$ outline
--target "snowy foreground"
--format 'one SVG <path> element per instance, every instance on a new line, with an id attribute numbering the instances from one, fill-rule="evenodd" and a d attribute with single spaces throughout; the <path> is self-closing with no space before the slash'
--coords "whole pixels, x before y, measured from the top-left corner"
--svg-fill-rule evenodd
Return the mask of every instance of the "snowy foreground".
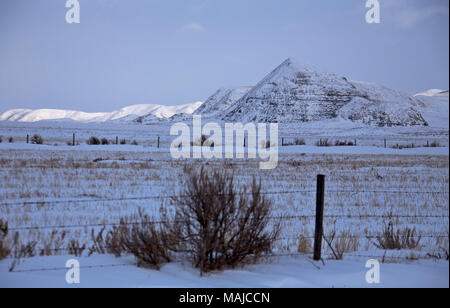
<path id="1" fill-rule="evenodd" d="M 73 256 L 39 257 L 25 260 L 11 273 L 7 271 L 11 260 L 4 260 L 0 262 L 0 288 L 7 287 L 55 287 L 59 288 L 86 287 L 132 287 L 157 288 L 161 287 L 180 288 L 243 288 L 249 287 L 264 288 L 313 288 L 318 287 L 331 288 L 335 287 L 342 288 L 406 287 L 410 288 L 423 287 L 449 288 L 449 261 L 442 261 L 424 260 L 401 264 L 393 263 L 381 264 L 380 284 L 368 284 L 365 279 L 367 270 L 365 266 L 366 260 L 326 261 L 325 265 L 321 262 L 313 264 L 309 258 L 303 257 L 294 258 L 290 257 L 282 257 L 268 261 L 264 264 L 247 266 L 243 269 L 227 270 L 221 273 L 214 273 L 201 277 L 198 271 L 192 268 L 189 264 L 173 263 L 163 266 L 159 271 L 135 267 L 132 257 L 118 259 L 112 256 L 102 256 L 96 255 L 91 257 L 78 259 L 81 267 L 79 285 L 68 285 L 65 279 L 66 273 L 65 262 Z M 26 271 L 43 268 L 52 268 L 55 270 L 31 272 Z M 95 265 L 107 265 L 110 267 L 96 268 Z"/>
<path id="2" fill-rule="evenodd" d="M 432 258 L 448 250 L 449 202 L 449 141 L 448 127 L 368 128 L 341 121 L 329 121 L 297 127 L 280 127 L 279 137 L 288 143 L 298 138 L 306 141 L 304 146 L 278 146 L 278 167 L 269 171 L 259 169 L 256 159 L 216 160 L 199 159 L 173 160 L 168 149 L 175 137 L 168 135 L 170 124 L 143 125 L 18 123 L 0 122 L 0 134 L 3 138 L 0 149 L 0 217 L 8 222 L 10 230 L 7 241 L 12 244 L 15 233 L 19 233 L 21 243 L 37 242 L 37 256 L 45 247 L 52 251 L 51 256 L 25 258 L 10 273 L 11 257 L 0 261 L 0 287 L 236 287 L 449 287 L 449 262 Z M 274 253 L 297 256 L 271 258 L 258 264 L 201 277 L 188 261 L 167 264 L 158 271 L 136 267 L 134 258 L 95 254 L 84 258 L 92 244 L 92 232 L 97 235 L 105 224 L 108 228 L 142 208 L 151 216 L 158 217 L 160 207 L 170 207 L 170 198 L 182 191 L 185 166 L 232 169 L 239 184 L 249 183 L 253 176 L 262 179 L 263 190 L 273 202 L 273 216 L 285 216 L 279 240 L 274 245 Z M 314 231 L 316 174 L 326 174 L 324 231 L 328 237 L 334 232 L 345 241 L 339 244 L 345 247 L 344 260 L 332 261 L 331 250 L 324 244 L 322 253 L 326 263 L 310 261 Z M 376 247 L 373 240 L 391 220 L 398 230 L 415 229 L 421 244 L 411 249 L 385 251 Z M 68 241 L 76 239 L 87 248 L 80 260 L 81 270 L 81 285 L 66 284 L 66 262 L 76 257 L 66 255 Z M 381 260 L 386 253 L 386 263 L 381 263 L 381 283 L 377 285 L 366 283 L 366 263 L 370 258 Z M 85 142 L 91 135 L 110 140 L 127 139 L 126 145 L 89 146 Z M 357 146 L 317 147 L 315 142 L 328 137 L 333 145 L 335 141 L 357 141 Z M 26 135 L 42 134 L 44 145 L 26 144 Z M 72 139 L 72 133 L 76 134 L 76 146 L 67 146 Z M 438 147 L 425 147 L 436 142 Z M 201 149 L 194 146 L 193 152 Z M 14 142 L 7 142 L 13 136 Z"/>

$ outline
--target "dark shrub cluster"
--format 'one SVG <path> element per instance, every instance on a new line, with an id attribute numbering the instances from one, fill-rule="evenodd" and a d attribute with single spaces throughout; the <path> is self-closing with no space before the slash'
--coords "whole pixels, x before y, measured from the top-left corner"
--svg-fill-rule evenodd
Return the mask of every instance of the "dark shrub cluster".
<path id="1" fill-rule="evenodd" d="M 332 146 L 331 142 L 327 139 L 320 139 L 320 140 L 316 142 L 316 146 L 323 147 L 327 147 Z"/>
<path id="2" fill-rule="evenodd" d="M 355 146 L 355 144 L 353 141 L 349 141 L 343 140 L 345 141 L 337 140 L 335 142 L 335 146 Z"/>
<path id="3" fill-rule="evenodd" d="M 135 255 L 139 266 L 149 266 L 158 268 L 162 264 L 172 261 L 175 256 L 187 256 L 202 273 L 241 265 L 256 261 L 263 256 L 271 252 L 273 244 L 277 240 L 280 229 L 280 221 L 274 221 L 271 215 L 272 202 L 264 197 L 261 191 L 261 184 L 254 179 L 252 185 L 238 190 L 234 182 L 234 175 L 224 171 L 211 171 L 201 167 L 200 171 L 186 170 L 186 188 L 173 201 L 174 207 L 162 212 L 158 222 L 140 210 L 138 214 L 131 217 L 121 219 L 120 225 L 116 226 L 104 236 L 104 229 L 97 234 L 92 231 L 92 239 L 94 244 L 90 249 L 90 253 L 112 253 L 119 257 L 122 253 L 129 253 Z"/>
<path id="4" fill-rule="evenodd" d="M 175 222 L 176 229 L 173 233 L 178 234 L 178 238 L 182 240 L 185 249 L 191 257 L 193 264 L 203 272 L 222 269 L 226 267 L 235 267 L 250 262 L 255 262 L 263 255 L 271 252 L 273 243 L 277 240 L 280 229 L 280 222 L 270 226 L 272 202 L 264 197 L 261 193 L 261 184 L 254 179 L 251 186 L 236 190 L 233 174 L 220 170 L 211 171 L 202 167 L 199 171 L 187 170 L 187 178 L 186 187 L 180 196 L 173 200 L 177 206 L 175 212 Z"/>
<path id="5" fill-rule="evenodd" d="M 295 140 L 291 141 L 284 142 L 283 146 L 295 146 L 293 145 L 297 146 L 306 145 L 306 141 L 303 139 L 296 138 Z"/>
<path id="6" fill-rule="evenodd" d="M 0 260 L 1 260 L 9 256 L 11 251 L 7 241 L 8 231 L 8 223 L 2 219 L 0 219 Z"/>
<path id="7" fill-rule="evenodd" d="M 44 141 L 42 137 L 40 135 L 36 134 L 34 135 L 33 135 L 31 139 L 31 143 L 34 144 L 42 145 Z"/>
<path id="8" fill-rule="evenodd" d="M 94 136 L 92 136 L 87 140 L 87 144 L 90 145 L 100 145 L 101 143 L 100 139 Z"/>
<path id="9" fill-rule="evenodd" d="M 403 229 L 395 229 L 392 221 L 386 222 L 382 231 L 376 238 L 376 242 L 373 243 L 377 248 L 387 250 L 415 249 L 418 248 L 421 240 L 421 237 L 416 234 L 416 229 L 411 229 L 407 227 Z"/>

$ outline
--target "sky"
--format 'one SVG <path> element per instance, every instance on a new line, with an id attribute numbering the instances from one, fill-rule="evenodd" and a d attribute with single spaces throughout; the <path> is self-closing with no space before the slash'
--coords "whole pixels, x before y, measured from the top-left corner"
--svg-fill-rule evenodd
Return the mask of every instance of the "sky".
<path id="1" fill-rule="evenodd" d="M 205 100 L 220 87 L 254 85 L 289 56 L 325 72 L 333 72 L 351 79 L 378 83 L 411 94 L 432 88 L 449 89 L 449 0 L 380 0 L 381 24 L 367 24 L 365 18 L 367 11 L 364 0 L 80 0 L 80 24 L 66 23 L 66 0 L 0 0 L 0 111 L 19 108 L 35 109 L 48 108 L 79 110 L 90 112 L 111 111 L 133 104 L 151 104 L 176 105 Z"/>

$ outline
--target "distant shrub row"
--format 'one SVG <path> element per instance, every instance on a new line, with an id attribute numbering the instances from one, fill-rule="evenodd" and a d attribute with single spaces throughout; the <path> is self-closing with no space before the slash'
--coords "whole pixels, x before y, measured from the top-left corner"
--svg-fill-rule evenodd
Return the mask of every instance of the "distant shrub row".
<path id="1" fill-rule="evenodd" d="M 356 146 L 356 143 L 352 141 L 341 140 L 337 140 L 333 143 L 334 142 L 329 141 L 329 139 L 320 139 L 320 140 L 316 142 L 316 146 L 322 147 L 341 146 Z"/>
<path id="2" fill-rule="evenodd" d="M 12 137 L 8 137 L 7 140 L 9 143 L 13 143 L 14 142 L 14 138 Z M 0 143 L 4 142 L 3 141 L 3 136 L 0 136 Z"/>
<path id="3" fill-rule="evenodd" d="M 107 138 L 100 138 L 93 136 L 92 136 L 85 142 L 89 145 L 105 145 L 116 144 L 116 142 L 112 140 L 108 140 Z M 121 139 L 119 143 L 122 145 L 130 144 L 135 145 L 139 145 L 139 143 L 135 140 L 134 140 L 130 143 L 125 139 Z"/>
<path id="4" fill-rule="evenodd" d="M 431 142 L 433 143 L 426 142 L 428 143 L 424 145 L 423 146 L 414 144 L 414 143 L 404 145 L 400 144 L 396 144 L 391 147 L 394 149 L 410 149 L 423 147 L 428 148 L 434 148 L 439 147 L 441 146 L 439 142 L 435 141 Z"/>

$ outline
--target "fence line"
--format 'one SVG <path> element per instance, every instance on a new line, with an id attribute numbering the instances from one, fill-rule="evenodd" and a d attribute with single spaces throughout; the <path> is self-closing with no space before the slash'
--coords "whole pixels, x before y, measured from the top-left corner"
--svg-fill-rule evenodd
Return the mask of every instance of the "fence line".
<path id="1" fill-rule="evenodd" d="M 418 257 L 414 258 L 393 256 L 369 255 L 358 254 L 348 253 L 349 254 L 344 254 L 343 258 L 348 257 L 352 257 L 374 259 L 382 259 L 383 262 L 388 261 L 402 261 L 410 259 L 413 260 L 425 259 L 427 257 Z M 100 269 L 104 268 L 127 267 L 136 267 L 136 264 L 124 263 L 118 264 L 102 264 L 94 265 L 80 266 L 80 270 L 87 269 Z M 52 268 L 39 268 L 19 270 L 11 270 L 12 273 L 23 273 L 36 272 L 59 271 L 66 271 L 69 269 L 66 267 L 54 267 Z M 280 257 L 306 257 L 308 254 L 300 253 L 292 253 L 273 253 L 264 255 L 264 257 L 271 257 L 275 258 Z M 332 258 L 326 260 L 333 260 L 335 257 L 335 255 L 331 254 L 326 254 L 327 257 Z M 312 259 L 307 258 L 311 261 Z"/>
<path id="2" fill-rule="evenodd" d="M 183 223 L 183 221 L 156 221 L 138 222 L 123 222 L 109 223 L 87 224 L 65 225 L 58 225 L 38 226 L 20 227 L 16 227 L 8 228 L 9 231 L 23 231 L 53 229 L 67 229 L 90 228 L 94 228 L 109 227 L 147 225 L 163 224 L 167 224 L 171 222 L 179 223 Z M 284 220 L 308 218 L 316 218 L 312 215 L 306 215 L 308 216 L 287 217 L 289 218 L 277 217 L 270 217 L 267 219 L 274 220 Z M 443 218 L 447 219 L 450 218 L 449 216 L 436 216 L 432 217 L 424 216 L 409 217 L 412 218 Z M 402 218 L 402 216 L 378 216 L 374 215 L 369 218 Z M 336 218 L 336 216 L 326 216 L 325 214 L 324 218 Z M 347 216 L 339 216 L 342 218 L 347 218 Z M 359 216 L 355 216 L 355 218 L 364 218 Z M 355 236 L 348 236 L 351 238 Z"/>
<path id="3" fill-rule="evenodd" d="M 187 195 L 167 195 L 165 196 L 148 196 L 138 197 L 116 198 L 95 199 L 77 200 L 72 199 L 66 200 L 47 201 L 43 200 L 39 201 L 10 202 L 0 203 L 0 206 L 32 205 L 48 205 L 59 204 L 82 203 L 116 202 L 119 201 L 139 201 L 157 199 L 169 199 L 190 197 Z M 450 191 L 411 191 L 389 190 L 335 190 L 327 190 L 326 193 L 350 193 L 354 194 L 363 193 L 398 194 L 450 194 Z M 316 190 L 307 189 L 309 190 L 276 191 L 259 192 L 263 195 L 292 194 L 299 193 L 316 193 Z M 241 192 L 236 195 L 252 195 L 252 192 Z M 218 194 L 214 196 L 230 196 L 227 194 Z"/>
<path id="4" fill-rule="evenodd" d="M 17 273 L 34 272 L 55 271 L 66 271 L 69 269 L 66 267 L 56 267 L 52 268 L 40 268 L 36 269 L 18 270 L 13 270 L 10 272 Z M 133 264 L 103 264 L 101 265 L 80 266 L 80 269 L 84 269 L 103 268 L 111 268 L 115 267 L 136 266 Z"/>
<path id="5" fill-rule="evenodd" d="M 394 215 L 390 214 L 374 215 L 337 214 L 327 215 L 323 215 L 324 199 L 325 192 L 323 179 L 323 184 L 320 189 L 314 190 L 310 189 L 286 191 L 272 191 L 260 192 L 261 195 L 271 195 L 305 193 L 316 193 L 316 201 L 319 200 L 315 215 L 272 216 L 267 219 L 274 220 L 311 219 L 316 217 L 316 234 L 313 236 L 303 236 L 299 235 L 294 237 L 287 236 L 278 238 L 278 240 L 300 240 L 301 238 L 314 239 L 315 243 L 314 246 L 318 246 L 318 252 L 315 251 L 314 260 L 321 260 L 321 255 L 322 245 L 316 245 L 318 241 L 327 236 L 321 231 L 317 232 L 317 230 L 323 230 L 323 218 L 334 219 L 343 218 L 347 219 L 354 218 L 406 218 L 449 219 L 450 215 Z M 91 224 L 41 226 L 19 227 L 8 228 L 10 231 L 54 229 L 94 228 L 99 227 L 103 228 L 110 227 L 157 224 L 173 222 L 183 223 L 183 220 L 152 220 L 154 221 L 134 222 L 103 223 Z M 124 198 L 118 198 L 82 200 L 37 201 L 10 203 L 0 203 L 1 206 L 18 205 L 42 205 L 103 202 L 124 201 L 137 201 L 155 199 L 163 199 L 186 198 L 190 195 L 178 195 L 154 196 Z M 395 194 L 449 194 L 449 191 L 412 191 L 390 190 L 349 190 L 329 189 L 325 193 L 353 193 L 351 194 L 366 193 Z M 401 238 L 448 238 L 449 234 L 437 234 L 421 234 L 395 235 Z M 335 239 L 357 239 L 361 238 L 374 239 L 380 238 L 380 234 L 376 235 L 372 234 L 357 234 L 351 235 L 334 236 Z M 65 251 L 74 254 L 86 250 L 85 244 L 84 247 L 62 248 L 47 249 L 47 248 L 38 248 L 42 251 Z M 123 266 L 132 266 L 129 264 L 105 264 L 82 267 L 83 268 L 97 268 Z M 66 270 L 66 268 L 49 268 L 45 269 L 19 270 L 14 272 L 46 271 L 49 270 Z M 300 256 L 305 255 L 300 253 L 294 254 L 270 254 L 267 256 Z M 367 255 L 346 254 L 345 256 L 366 257 L 372 257 Z M 252 192 L 242 192 L 235 195 L 252 195 Z M 229 196 L 232 194 L 214 194 L 214 196 Z M 394 258 L 387 256 L 383 256 L 383 260 Z M 320 221 L 318 221 L 317 216 L 320 209 Z M 99 247 L 103 249 L 108 249 L 108 247 Z M 405 261 L 405 257 L 398 258 Z M 318 176 L 318 178 L 325 176 Z"/>

